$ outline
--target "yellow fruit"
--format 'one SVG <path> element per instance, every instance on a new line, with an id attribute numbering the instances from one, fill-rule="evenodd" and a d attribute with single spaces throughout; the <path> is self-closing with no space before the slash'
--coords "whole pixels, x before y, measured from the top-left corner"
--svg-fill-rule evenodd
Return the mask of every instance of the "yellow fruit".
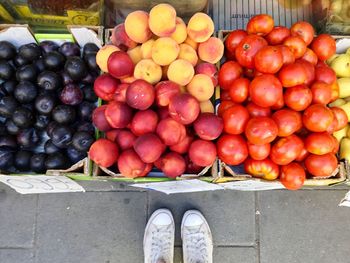
<path id="1" fill-rule="evenodd" d="M 349 125 L 346 126 L 342 129 L 333 133 L 333 135 L 338 141 L 339 142 L 345 137 L 346 137 L 348 131 Z"/>
<path id="2" fill-rule="evenodd" d="M 338 107 L 342 105 L 346 104 L 347 101 L 343 99 L 338 99 L 328 105 L 331 107 Z"/>
<path id="3" fill-rule="evenodd" d="M 340 159 L 347 159 L 345 160 L 350 161 L 350 138 L 343 138 L 340 145 Z"/>

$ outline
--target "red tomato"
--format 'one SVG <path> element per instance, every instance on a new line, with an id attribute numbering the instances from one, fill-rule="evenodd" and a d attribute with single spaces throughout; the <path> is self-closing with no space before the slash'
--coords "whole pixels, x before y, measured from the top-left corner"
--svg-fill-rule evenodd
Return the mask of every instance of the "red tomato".
<path id="1" fill-rule="evenodd" d="M 285 106 L 284 99 L 283 97 L 279 97 L 281 98 L 272 106 L 271 107 L 272 110 L 277 110 L 281 109 Z"/>
<path id="2" fill-rule="evenodd" d="M 320 81 L 324 82 L 328 84 L 333 84 L 337 79 L 336 75 L 333 69 L 327 66 L 323 66 L 319 67 L 316 67 L 315 70 L 315 81 Z"/>
<path id="3" fill-rule="evenodd" d="M 225 45 L 226 51 L 228 52 L 227 54 L 232 60 L 235 56 L 235 50 L 237 46 L 243 39 L 245 37 L 248 35 L 246 31 L 244 30 L 235 30 L 231 32 L 230 32 L 226 38 L 224 43 Z"/>
<path id="4" fill-rule="evenodd" d="M 219 159 L 223 161 L 225 164 L 230 165 L 238 165 L 244 162 L 248 156 L 248 148 L 246 142 L 241 135 L 232 135 L 224 134 L 218 139 L 217 144 L 217 151 Z"/>
<path id="5" fill-rule="evenodd" d="M 235 102 L 229 101 L 222 101 L 219 106 L 218 109 L 218 116 L 220 116 L 221 117 L 226 110 L 231 107 L 237 104 L 233 103 Z"/>
<path id="6" fill-rule="evenodd" d="M 280 48 L 272 46 L 265 46 L 257 52 L 254 59 L 254 63 L 256 70 L 262 73 L 267 73 L 274 74 L 278 72 L 283 65 L 283 57 Z"/>
<path id="7" fill-rule="evenodd" d="M 319 60 L 318 61 L 315 67 L 328 67 L 328 65 L 324 62 L 326 61 Z"/>
<path id="8" fill-rule="evenodd" d="M 275 180 L 279 175 L 279 166 L 277 165 L 269 159 L 268 158 L 263 160 L 256 160 L 249 158 L 244 162 L 244 168 L 247 173 L 255 177 L 260 178 L 267 180 Z"/>
<path id="9" fill-rule="evenodd" d="M 269 155 L 271 147 L 270 143 L 265 144 L 261 145 L 256 145 L 249 142 L 248 143 L 248 149 L 250 157 L 255 160 L 261 160 L 266 159 Z"/>
<path id="10" fill-rule="evenodd" d="M 279 79 L 284 87 L 288 88 L 289 87 L 293 87 L 305 83 L 307 79 L 307 74 L 303 66 L 299 63 L 292 63 L 294 64 L 289 64 L 285 66 L 283 66 L 279 73 Z"/>
<path id="11" fill-rule="evenodd" d="M 313 104 L 306 109 L 303 114 L 303 123 L 306 128 L 310 131 L 317 132 L 322 132 L 326 131 L 331 124 L 333 120 L 334 116 L 331 110 L 324 105 L 320 104 Z"/>
<path id="12" fill-rule="evenodd" d="M 332 153 L 337 154 L 339 150 L 340 145 L 338 140 L 333 136 L 331 136 L 333 140 L 333 148 Z"/>
<path id="13" fill-rule="evenodd" d="M 229 92 L 229 90 L 220 90 L 220 100 L 222 101 L 226 101 L 224 100 L 229 101 L 231 100 L 231 98 Z"/>
<path id="14" fill-rule="evenodd" d="M 286 65 L 291 64 L 295 62 L 295 58 L 293 53 L 290 48 L 284 45 L 281 45 L 277 47 L 281 48 L 280 49 L 282 53 L 283 60 L 283 64 Z"/>
<path id="15" fill-rule="evenodd" d="M 247 30 L 248 34 L 254 34 L 262 36 L 264 36 L 268 34 L 272 31 L 274 26 L 274 22 L 273 18 L 269 15 L 265 14 L 261 14 L 255 16 L 250 19 L 247 25 Z"/>
<path id="16" fill-rule="evenodd" d="M 301 153 L 304 147 L 304 143 L 303 142 L 299 137 L 294 134 L 292 134 L 292 135 L 278 139 L 271 148 L 270 157 L 272 161 L 279 165 L 286 165 L 290 163 L 296 159 Z"/>
<path id="17" fill-rule="evenodd" d="M 224 56 L 227 62 L 228 61 L 235 60 L 235 55 L 229 52 L 227 52 L 229 51 L 225 49 L 224 52 Z"/>
<path id="18" fill-rule="evenodd" d="M 255 35 L 248 35 L 240 42 L 236 48 L 235 53 L 236 58 L 239 64 L 242 66 L 252 69 L 254 68 L 254 58 L 256 54 L 259 50 L 265 46 L 267 46 L 267 41 L 263 38 L 259 36 Z"/>
<path id="19" fill-rule="evenodd" d="M 238 104 L 231 107 L 224 112 L 222 118 L 223 116 L 224 126 L 224 132 L 228 133 L 229 134 L 240 134 L 244 132 L 245 128 L 250 117 L 248 112 L 246 108 Z"/>
<path id="20" fill-rule="evenodd" d="M 313 65 L 315 66 L 316 65 L 318 61 L 318 57 L 317 56 L 311 49 L 307 48 L 305 53 L 304 54 L 301 58 L 301 59 L 309 62 Z"/>
<path id="21" fill-rule="evenodd" d="M 304 141 L 306 150 L 312 154 L 321 155 L 332 152 L 334 145 L 333 136 L 326 132 L 321 132 L 323 133 L 310 133 L 306 138 Z"/>
<path id="22" fill-rule="evenodd" d="M 236 62 L 234 61 L 227 61 L 229 62 L 225 62 L 221 67 L 219 71 L 218 80 L 221 89 L 229 89 L 230 86 L 234 80 L 240 77 L 243 71 L 242 67 Z"/>
<path id="23" fill-rule="evenodd" d="M 235 80 L 234 80 L 229 90 L 229 95 L 232 101 L 237 103 L 241 103 L 245 101 L 246 100 L 248 96 L 249 86 L 250 82 L 249 79 L 243 78 L 239 78 Z"/>
<path id="24" fill-rule="evenodd" d="M 319 34 L 313 41 L 311 45 L 312 50 L 313 50 L 318 57 L 319 59 L 323 61 L 328 59 L 335 54 L 336 50 L 336 43 L 332 36 L 328 34 Z"/>
<path id="25" fill-rule="evenodd" d="M 290 163 L 290 164 L 282 166 L 281 169 L 280 180 L 286 189 L 291 190 L 296 190 L 300 189 L 303 185 L 306 178 L 306 176 L 304 168 L 299 164 L 295 162 Z"/>
<path id="26" fill-rule="evenodd" d="M 267 107 L 261 107 L 250 101 L 246 107 L 251 117 L 267 117 L 271 116 L 271 109 Z"/>
<path id="27" fill-rule="evenodd" d="M 249 142 L 253 144 L 260 145 L 266 144 L 271 142 L 277 137 L 278 129 L 278 128 L 275 122 L 271 118 L 267 117 L 254 117 L 248 121 L 247 126 L 246 124 L 245 134 Z"/>
<path id="28" fill-rule="evenodd" d="M 337 119 L 338 124 L 336 128 L 335 127 L 335 131 L 341 130 L 342 129 L 346 126 L 348 122 L 348 118 L 346 113 L 342 108 L 336 107 L 332 107 L 330 108 L 333 113 L 335 119 Z"/>
<path id="29" fill-rule="evenodd" d="M 283 44 L 291 49 L 295 58 L 296 59 L 300 58 L 305 54 L 307 46 L 304 41 L 300 37 L 296 36 L 291 36 L 287 38 L 286 38 Z"/>
<path id="30" fill-rule="evenodd" d="M 331 84 L 332 93 L 331 102 L 332 102 L 338 99 L 339 97 L 339 86 L 337 81 L 336 81 L 334 82 L 332 83 L 334 84 Z"/>
<path id="31" fill-rule="evenodd" d="M 278 136 L 281 137 L 285 137 L 290 135 L 294 133 L 302 128 L 302 118 L 301 113 L 293 110 L 287 109 L 284 109 L 277 111 L 272 115 L 272 119 L 274 120 L 278 127 Z"/>
<path id="32" fill-rule="evenodd" d="M 305 160 L 305 159 L 309 154 L 310 153 L 306 150 L 305 145 L 304 145 L 303 149 L 300 154 L 296 159 L 296 161 L 301 162 Z"/>
<path id="33" fill-rule="evenodd" d="M 301 38 L 305 42 L 307 46 L 311 43 L 314 37 L 315 31 L 313 27 L 310 23 L 304 21 L 300 21 L 293 24 L 290 30 L 292 36 L 297 36 Z"/>
<path id="34" fill-rule="evenodd" d="M 315 77 L 315 69 L 314 64 L 313 66 L 310 62 L 303 60 L 300 59 L 295 62 L 296 63 L 302 65 L 305 71 L 306 75 L 306 80 L 304 84 L 309 85 L 314 81 Z"/>
<path id="35" fill-rule="evenodd" d="M 315 104 L 322 104 L 326 105 L 327 104 L 331 101 L 332 93 L 331 85 L 327 84 L 323 82 L 314 82 L 311 87 L 312 97 L 312 103 Z"/>
<path id="36" fill-rule="evenodd" d="M 330 126 L 327 128 L 326 132 L 330 134 L 333 134 L 335 132 L 338 125 L 338 120 L 334 117 L 332 122 Z"/>
<path id="37" fill-rule="evenodd" d="M 311 104 L 312 100 L 312 95 L 311 91 L 307 86 L 303 85 L 300 85 L 286 89 L 285 93 L 284 94 L 284 100 L 286 105 L 290 108 L 296 111 L 302 111 L 304 110 Z"/>
<path id="38" fill-rule="evenodd" d="M 311 154 L 306 158 L 305 162 L 305 166 L 308 172 L 315 177 L 327 177 L 331 176 L 333 172 L 334 172 L 338 165 L 338 161 L 336 157 L 333 153 L 328 153 L 324 155 L 317 155 Z"/>
<path id="39" fill-rule="evenodd" d="M 290 31 L 287 27 L 281 26 L 277 26 L 273 28 L 273 29 L 265 38 L 271 46 L 272 45 L 278 45 L 282 44 L 285 39 L 290 36 Z"/>
<path id="40" fill-rule="evenodd" d="M 273 75 L 268 74 L 264 74 L 253 79 L 249 87 L 249 93 L 252 101 L 256 104 L 262 107 L 268 107 L 272 106 L 277 103 L 280 98 L 283 97 L 283 89 L 280 81 Z"/>

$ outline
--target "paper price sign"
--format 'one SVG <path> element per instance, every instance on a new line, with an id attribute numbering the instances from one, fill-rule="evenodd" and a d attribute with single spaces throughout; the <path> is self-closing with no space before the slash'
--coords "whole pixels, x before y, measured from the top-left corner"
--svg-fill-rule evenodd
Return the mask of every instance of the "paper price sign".
<path id="1" fill-rule="evenodd" d="M 10 176 L 0 175 L 0 182 L 1 182 L 9 186 L 19 193 L 24 194 L 52 193 L 75 192 L 85 192 L 85 189 L 80 185 L 75 182 L 69 178 L 62 176 L 27 175 L 21 176 Z"/>

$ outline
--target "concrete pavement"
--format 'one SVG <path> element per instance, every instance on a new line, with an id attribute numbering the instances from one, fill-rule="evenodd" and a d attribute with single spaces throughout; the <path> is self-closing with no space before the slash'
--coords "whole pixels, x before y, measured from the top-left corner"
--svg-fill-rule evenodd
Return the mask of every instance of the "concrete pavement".
<path id="1" fill-rule="evenodd" d="M 291 263 L 295 262 L 316 263 L 349 263 L 350 225 L 350 208 L 338 207 L 338 203 L 347 191 L 341 189 L 329 190 L 303 190 L 295 192 L 280 190 L 261 192 L 220 191 L 197 193 L 168 195 L 151 191 L 144 191 L 128 187 L 123 184 L 112 182 L 79 182 L 87 189 L 87 193 L 20 195 L 4 185 L 0 184 L 0 263 L 7 263 L 131 263 L 143 262 L 142 240 L 144 228 L 150 214 L 157 208 L 166 207 L 173 212 L 177 228 L 175 244 L 175 262 L 181 262 L 181 242 L 179 231 L 183 213 L 188 209 L 200 209 L 210 224 L 214 240 L 214 263 Z"/>

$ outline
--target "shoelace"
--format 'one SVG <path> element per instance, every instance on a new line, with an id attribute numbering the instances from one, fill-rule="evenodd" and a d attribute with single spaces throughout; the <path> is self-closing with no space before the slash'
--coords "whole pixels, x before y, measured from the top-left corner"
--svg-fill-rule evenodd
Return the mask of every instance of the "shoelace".
<path id="1" fill-rule="evenodd" d="M 170 253 L 171 247 L 171 238 L 172 234 L 170 226 L 163 226 L 159 227 L 155 226 L 155 230 L 152 231 L 152 241 L 151 252 L 152 262 L 156 263 L 157 261 L 161 259 L 162 260 L 166 263 L 172 261 L 167 257 Z"/>
<path id="2" fill-rule="evenodd" d="M 190 229 L 188 227 L 186 233 L 185 233 L 187 242 L 186 247 L 188 251 L 187 257 L 188 255 L 187 261 L 191 263 L 206 263 L 209 261 L 208 256 L 209 253 L 206 240 L 205 239 L 205 232 L 202 227 L 195 227 Z"/>

